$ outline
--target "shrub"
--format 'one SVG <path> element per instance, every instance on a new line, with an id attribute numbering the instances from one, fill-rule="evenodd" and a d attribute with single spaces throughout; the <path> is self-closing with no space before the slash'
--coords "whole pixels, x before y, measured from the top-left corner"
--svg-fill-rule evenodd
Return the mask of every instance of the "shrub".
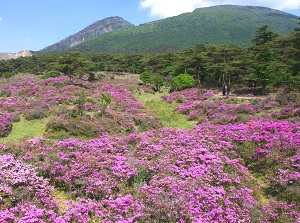
<path id="1" fill-rule="evenodd" d="M 46 118 L 48 114 L 48 110 L 39 106 L 37 107 L 35 107 L 31 109 L 29 109 L 24 112 L 24 116 L 26 120 L 30 120 L 41 119 Z"/>
<path id="2" fill-rule="evenodd" d="M 41 80 L 42 79 L 52 78 L 60 76 L 60 72 L 56 71 L 48 71 L 47 73 L 41 76 Z"/>
<path id="3" fill-rule="evenodd" d="M 67 115 L 63 115 L 51 120 L 50 121 L 47 125 L 46 128 L 47 136 L 56 138 L 63 133 L 67 134 L 68 137 L 78 137 L 91 138 L 98 137 L 99 135 L 99 130 L 102 126 L 98 126 L 91 120 L 86 116 L 83 116 L 73 117 L 69 114 Z"/>
<path id="4" fill-rule="evenodd" d="M 294 103 L 300 100 L 300 93 L 296 92 L 290 92 L 284 89 L 279 89 L 276 94 L 275 99 L 280 105 L 286 105 L 290 103 Z"/>
<path id="5" fill-rule="evenodd" d="M 0 112 L 0 137 L 5 137 L 10 133 L 12 129 L 12 125 L 10 115 L 8 114 L 1 114 Z"/>
<path id="6" fill-rule="evenodd" d="M 171 91 L 178 91 L 193 87 L 195 83 L 193 76 L 192 76 L 188 74 L 180 74 L 180 75 L 173 78 L 171 82 Z"/>

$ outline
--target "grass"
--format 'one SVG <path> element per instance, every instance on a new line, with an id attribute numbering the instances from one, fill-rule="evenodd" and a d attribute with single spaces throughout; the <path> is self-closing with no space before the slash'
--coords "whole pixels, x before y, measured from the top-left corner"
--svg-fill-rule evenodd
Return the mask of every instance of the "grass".
<path id="1" fill-rule="evenodd" d="M 165 129 L 166 128 L 170 128 L 189 129 L 193 128 L 195 126 L 195 122 L 193 121 L 188 121 L 186 116 L 181 114 L 178 114 L 174 112 L 175 108 L 177 108 L 178 104 L 179 103 L 168 103 L 164 101 L 161 97 L 162 96 L 166 94 L 167 93 L 154 93 L 156 94 L 142 92 L 139 94 L 134 94 L 135 98 L 139 101 L 144 104 L 145 107 L 153 111 L 160 119 Z"/>
<path id="2" fill-rule="evenodd" d="M 67 201 L 73 200 L 71 194 L 62 190 L 56 189 L 55 188 L 53 194 L 55 198 L 58 203 L 59 212 L 60 211 L 61 211 L 65 210 L 66 206 L 66 202 L 69 202 Z"/>
<path id="3" fill-rule="evenodd" d="M 29 121 L 25 119 L 25 118 L 21 116 L 20 121 L 18 122 L 13 123 L 13 126 L 12 131 L 8 136 L 4 138 L 0 138 L 0 143 L 4 143 L 3 144 L 11 142 L 17 142 L 21 141 L 21 139 L 25 137 L 29 139 L 33 139 L 42 136 L 45 131 L 46 124 L 50 121 L 50 117 L 45 118 L 40 120 L 33 120 Z"/>

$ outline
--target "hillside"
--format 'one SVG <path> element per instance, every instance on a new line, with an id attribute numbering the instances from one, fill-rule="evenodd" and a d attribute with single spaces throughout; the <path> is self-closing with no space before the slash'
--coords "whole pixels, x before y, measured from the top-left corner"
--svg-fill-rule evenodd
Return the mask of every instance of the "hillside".
<path id="1" fill-rule="evenodd" d="M 101 222 L 247 222 L 299 223 L 300 215 L 300 169 L 299 165 L 300 143 L 300 94 L 295 92 L 288 93 L 280 90 L 274 95 L 265 99 L 249 95 L 242 97 L 232 95 L 228 97 L 218 96 L 213 90 L 193 88 L 169 94 L 165 91 L 158 93 L 151 92 L 148 85 L 139 85 L 139 75 L 107 73 L 101 80 L 89 82 L 78 77 L 71 80 L 66 76 L 44 79 L 40 79 L 37 75 L 19 74 L 10 78 L 0 78 L 0 222 L 60 222 L 65 223 L 82 222 L 86 223 Z M 104 96 L 111 98 L 109 105 L 104 106 Z"/>
<path id="2" fill-rule="evenodd" d="M 268 24 L 271 29 L 283 35 L 290 33 L 297 25 L 297 17 L 293 15 L 273 9 L 261 7 L 224 5 L 226 6 L 218 6 L 196 9 L 194 12 L 181 14 L 181 15 L 144 24 L 128 29 L 116 32 L 113 32 L 102 35 L 90 41 L 86 41 L 70 49 L 86 52 L 88 51 L 107 52 L 156 52 L 168 50 L 176 50 L 189 47 L 194 47 L 198 42 L 217 44 L 229 44 L 250 45 L 253 33 L 261 25 Z"/>
<path id="3" fill-rule="evenodd" d="M 124 20 L 123 18 L 115 16 L 116 17 L 110 17 L 97 21 L 78 32 L 58 42 L 43 49 L 42 51 L 46 51 L 61 50 L 66 49 L 70 47 L 75 46 L 85 41 L 93 39 L 105 33 L 121 30 L 129 28 L 134 26 L 134 25 Z"/>

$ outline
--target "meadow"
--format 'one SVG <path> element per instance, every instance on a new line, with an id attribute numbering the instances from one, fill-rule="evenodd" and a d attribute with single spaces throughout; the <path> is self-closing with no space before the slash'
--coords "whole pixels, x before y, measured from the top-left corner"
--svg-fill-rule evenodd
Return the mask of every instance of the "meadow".
<path id="1" fill-rule="evenodd" d="M 255 222 L 300 222 L 300 94 L 279 89 L 276 94 L 261 98 L 249 94 L 239 97 L 233 94 L 228 97 L 220 96 L 217 91 L 194 88 L 168 93 L 167 91 L 155 92 L 148 86 L 139 84 L 139 75 L 108 75 L 100 81 L 89 82 L 82 79 L 73 79 L 63 76 L 40 79 L 37 75 L 22 74 L 0 80 L 0 222 L 46 222 L 63 223 L 76 222 L 80 223 L 93 222 Z"/>

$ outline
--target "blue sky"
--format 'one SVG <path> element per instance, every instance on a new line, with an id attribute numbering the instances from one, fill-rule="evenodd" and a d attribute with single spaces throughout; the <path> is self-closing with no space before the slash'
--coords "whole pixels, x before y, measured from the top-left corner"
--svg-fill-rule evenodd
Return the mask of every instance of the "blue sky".
<path id="1" fill-rule="evenodd" d="M 0 0 L 0 52 L 18 52 L 24 49 L 33 50 L 39 50 L 79 31 L 94 22 L 112 16 L 119 16 L 136 25 L 143 23 L 192 11 L 196 8 L 225 4 L 264 6 L 284 11 L 300 16 L 300 0 L 198 0 Z"/>

